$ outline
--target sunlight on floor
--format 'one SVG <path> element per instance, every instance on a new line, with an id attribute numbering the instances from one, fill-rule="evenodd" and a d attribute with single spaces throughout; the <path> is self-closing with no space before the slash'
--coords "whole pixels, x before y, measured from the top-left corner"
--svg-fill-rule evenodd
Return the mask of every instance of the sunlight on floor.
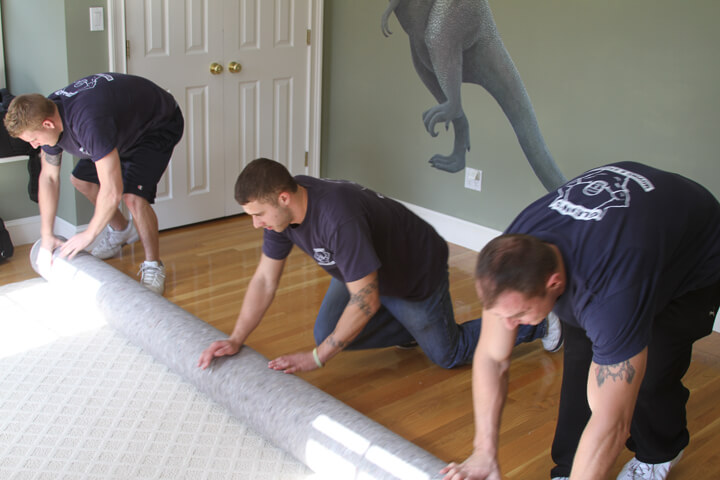
<path id="1" fill-rule="evenodd" d="M 81 333 L 95 330 L 106 324 L 102 315 L 94 305 L 79 304 L 75 302 L 69 310 L 68 303 L 72 304 L 75 296 L 69 286 L 56 285 L 52 287 L 45 279 L 37 278 L 14 284 L 0 287 L 0 310 L 2 314 L 0 321 L 0 359 L 30 350 L 50 343 L 62 337 L 73 336 Z M 83 288 L 97 291 L 100 283 L 89 277 L 81 279 Z M 9 321 L 18 318 L 23 322 Z"/>
<path id="2" fill-rule="evenodd" d="M 373 480 L 377 479 L 372 474 L 362 471 L 358 471 L 357 465 L 334 451 L 338 444 L 379 467 L 384 473 L 393 475 L 395 478 L 411 480 L 427 480 L 431 478 L 425 473 L 381 447 L 372 444 L 366 439 L 349 428 L 332 419 L 325 415 L 320 415 L 313 422 L 312 426 L 325 436 L 333 444 L 327 445 L 315 440 L 309 440 L 306 447 L 308 466 L 315 471 L 322 472 L 334 473 L 334 478 L 354 478 L 360 480 Z M 381 478 L 387 478 L 386 474 Z"/>

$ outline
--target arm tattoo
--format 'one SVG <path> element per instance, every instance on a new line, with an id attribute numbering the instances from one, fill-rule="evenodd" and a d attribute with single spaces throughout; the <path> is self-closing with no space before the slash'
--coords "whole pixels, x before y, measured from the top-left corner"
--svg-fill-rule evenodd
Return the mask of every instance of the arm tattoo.
<path id="1" fill-rule="evenodd" d="M 373 281 L 355 293 L 352 293 L 349 300 L 348 305 L 356 305 L 367 317 L 371 317 L 373 313 L 372 309 L 366 298 L 378 289 L 377 281 Z"/>
<path id="2" fill-rule="evenodd" d="M 342 341 L 336 341 L 332 333 L 327 337 L 326 342 L 333 347 L 338 348 L 344 349 L 348 344 L 350 342 Z"/>
<path id="3" fill-rule="evenodd" d="M 45 153 L 45 160 L 51 165 L 55 166 L 59 166 L 61 163 L 61 155 L 49 154 Z"/>
<path id="4" fill-rule="evenodd" d="M 599 365 L 596 369 L 596 376 L 598 387 L 602 386 L 606 379 L 611 379 L 614 381 L 621 381 L 626 380 L 628 384 L 631 384 L 635 374 L 635 370 L 628 360 L 621 363 L 612 365 Z"/>

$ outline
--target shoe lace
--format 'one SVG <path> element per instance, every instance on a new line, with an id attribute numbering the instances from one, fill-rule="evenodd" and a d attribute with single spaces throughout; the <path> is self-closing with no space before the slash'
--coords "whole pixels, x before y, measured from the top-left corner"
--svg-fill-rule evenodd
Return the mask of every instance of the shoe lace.
<path id="1" fill-rule="evenodd" d="M 652 479 L 654 472 L 654 467 L 653 465 L 638 461 L 636 461 L 631 470 L 633 477 L 631 478 L 646 479 Z"/>
<path id="2" fill-rule="evenodd" d="M 150 265 L 142 264 L 138 273 L 141 277 L 141 283 L 146 284 L 156 284 L 160 282 L 165 276 L 160 267 Z"/>
<path id="3" fill-rule="evenodd" d="M 97 248 L 102 250 L 107 249 L 111 247 L 111 236 L 108 234 L 104 234 L 101 238 L 98 244 Z"/>

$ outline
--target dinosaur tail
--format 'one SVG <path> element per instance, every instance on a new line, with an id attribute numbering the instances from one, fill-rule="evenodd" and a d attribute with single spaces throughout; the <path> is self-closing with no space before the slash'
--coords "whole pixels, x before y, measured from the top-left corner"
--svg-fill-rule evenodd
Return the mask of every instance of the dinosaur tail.
<path id="1" fill-rule="evenodd" d="M 513 62 L 499 37 L 496 37 L 495 41 L 485 47 L 487 51 L 483 55 L 494 60 L 485 65 L 482 84 L 496 100 L 507 117 L 518 139 L 520 145 L 527 159 L 539 180 L 548 191 L 552 191 L 556 189 L 567 181 L 555 162 L 548 149 L 540 130 L 532 104 L 518 72 Z"/>

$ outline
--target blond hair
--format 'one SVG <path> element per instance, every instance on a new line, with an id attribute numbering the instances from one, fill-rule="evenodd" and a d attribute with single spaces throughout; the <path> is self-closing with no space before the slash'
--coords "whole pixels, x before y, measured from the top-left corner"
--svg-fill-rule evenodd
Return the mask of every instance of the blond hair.
<path id="1" fill-rule="evenodd" d="M 10 135 L 16 138 L 27 131 L 35 131 L 40 129 L 44 120 L 53 117 L 57 108 L 53 102 L 47 98 L 39 94 L 23 94 L 14 98 L 11 102 L 4 120 L 5 127 Z"/>

